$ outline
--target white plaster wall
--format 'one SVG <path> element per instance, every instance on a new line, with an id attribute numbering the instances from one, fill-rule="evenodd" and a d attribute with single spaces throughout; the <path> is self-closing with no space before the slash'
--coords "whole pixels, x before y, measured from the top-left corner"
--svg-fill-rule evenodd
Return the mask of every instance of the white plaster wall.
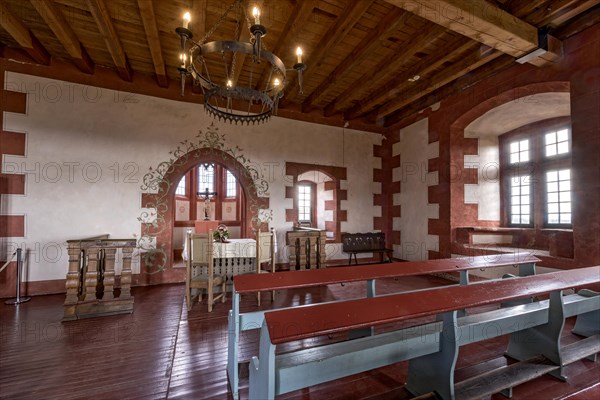
<path id="1" fill-rule="evenodd" d="M 477 168 L 478 184 L 466 184 L 464 187 L 465 204 L 478 204 L 478 219 L 484 221 L 500 221 L 500 193 L 499 170 L 499 143 L 498 136 L 489 136 L 483 136 L 478 138 L 478 155 L 465 155 L 464 160 L 464 168 Z"/>
<path id="2" fill-rule="evenodd" d="M 401 209 L 401 217 L 399 222 L 401 233 L 401 245 L 399 251 L 399 257 L 409 261 L 428 259 L 428 249 L 434 250 L 438 245 L 437 236 L 428 235 L 428 216 L 429 212 L 428 201 L 427 153 L 428 145 L 428 119 L 423 119 L 405 128 L 400 130 L 400 144 L 399 148 L 401 163 L 399 170 L 395 173 L 400 175 L 401 191 L 399 198 Z"/>
<path id="3" fill-rule="evenodd" d="M 26 196 L 14 196 L 2 205 L 6 214 L 26 214 L 26 238 L 8 238 L 8 246 L 21 245 L 32 252 L 26 280 L 64 279 L 67 269 L 66 240 L 109 232 L 112 237 L 129 237 L 140 234 L 141 192 L 142 178 L 149 169 L 170 158 L 169 153 L 183 140 L 194 140 L 199 130 L 205 131 L 213 121 L 204 111 L 200 105 L 114 91 L 15 73 L 6 73 L 5 89 L 28 93 L 26 115 L 5 113 L 3 130 L 27 132 L 26 157 L 4 156 L 1 170 L 6 173 L 26 173 Z M 346 129 L 342 143 L 342 129 L 275 117 L 264 125 L 238 126 L 214 122 L 230 147 L 239 146 L 269 183 L 269 194 L 273 218 L 271 225 L 281 234 L 292 226 L 285 222 L 285 209 L 291 206 L 285 199 L 285 184 L 290 184 L 290 177 L 285 175 L 285 161 L 347 167 L 348 181 L 341 186 L 348 189 L 348 200 L 342 202 L 342 207 L 348 210 L 349 221 L 342 223 L 342 231 L 359 231 L 372 230 L 373 216 L 372 167 L 364 163 L 371 158 L 373 145 L 381 142 L 380 135 Z M 333 257 L 344 258 L 336 244 L 327 249 Z M 278 252 L 279 262 L 288 259 L 284 252 Z M 133 272 L 139 271 L 139 266 L 134 259 Z"/>

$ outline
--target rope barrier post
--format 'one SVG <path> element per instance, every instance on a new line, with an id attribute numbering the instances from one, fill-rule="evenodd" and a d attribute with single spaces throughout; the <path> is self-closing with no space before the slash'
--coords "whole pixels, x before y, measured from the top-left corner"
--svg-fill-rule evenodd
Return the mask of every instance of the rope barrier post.
<path id="1" fill-rule="evenodd" d="M 5 301 L 5 304 L 10 305 L 18 305 L 28 301 L 32 298 L 28 297 L 21 297 L 20 294 L 21 272 L 22 270 L 22 249 L 18 247 L 17 252 L 17 267 L 16 290 L 16 297 L 13 299 Z"/>

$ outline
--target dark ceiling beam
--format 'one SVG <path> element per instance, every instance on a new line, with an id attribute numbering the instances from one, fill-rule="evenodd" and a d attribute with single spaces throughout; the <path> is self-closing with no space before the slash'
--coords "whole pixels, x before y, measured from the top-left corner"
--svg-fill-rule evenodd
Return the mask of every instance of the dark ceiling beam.
<path id="1" fill-rule="evenodd" d="M 438 0 L 434 1 L 424 0 L 384 0 L 390 3 L 442 26 L 514 57 L 519 58 L 539 48 L 538 29 L 534 26 L 495 6 L 483 0 Z M 562 43 L 553 37 L 549 37 L 549 51 L 528 62 L 539 66 L 556 61 L 562 54 Z"/>
<path id="2" fill-rule="evenodd" d="M 580 0 L 558 0 L 550 4 L 548 8 L 537 10 L 533 13 L 527 16 L 527 20 L 538 26 L 545 26 L 549 25 L 554 26 L 560 26 L 572 18 L 585 12 L 600 3 L 600 0 L 588 0 L 584 1 Z"/>
<path id="3" fill-rule="evenodd" d="M 401 48 L 402 57 L 386 58 L 382 60 L 372 69 L 353 82 L 347 89 L 326 106 L 324 112 L 326 116 L 330 116 L 334 114 L 338 111 L 344 109 L 345 105 L 351 102 L 364 88 L 364 82 L 368 82 L 371 87 L 378 87 L 386 82 L 389 74 L 396 74 L 411 56 L 435 39 L 444 33 L 444 29 L 436 25 L 430 25 L 419 33 L 416 37 L 411 38 L 405 47 Z"/>
<path id="4" fill-rule="evenodd" d="M 409 88 L 414 86 L 416 82 L 408 81 L 417 75 L 421 78 L 427 79 L 427 75 L 434 71 L 445 63 L 472 48 L 479 45 L 464 37 L 457 37 L 454 41 L 443 46 L 422 59 L 422 60 L 400 73 L 394 78 L 390 80 L 369 96 L 360 101 L 344 113 L 345 120 L 352 120 L 365 113 L 370 112 L 373 108 L 390 100 L 396 98 Z"/>
<path id="5" fill-rule="evenodd" d="M 192 9 L 190 10 L 191 18 L 190 24 L 190 28 L 195 35 L 193 39 L 196 41 L 200 41 L 206 33 L 206 25 L 207 3 L 208 0 L 192 0 Z M 178 16 L 179 18 L 183 17 L 183 13 L 181 16 Z"/>
<path id="6" fill-rule="evenodd" d="M 596 6 L 585 13 L 586 14 L 579 15 L 571 20 L 566 24 L 556 29 L 553 33 L 558 37 L 564 40 L 564 39 L 574 35 L 600 22 L 600 6 Z"/>
<path id="7" fill-rule="evenodd" d="M 0 24 L 29 55 L 37 63 L 45 65 L 49 65 L 51 60 L 51 56 L 45 48 L 34 35 L 17 16 L 15 16 L 9 8 L 4 0 L 0 0 Z"/>
<path id="8" fill-rule="evenodd" d="M 130 65 L 125 52 L 115 29 L 108 9 L 104 0 L 86 0 L 87 4 L 105 43 L 115 65 L 118 73 L 121 78 L 126 81 L 132 81 L 133 72 Z"/>
<path id="9" fill-rule="evenodd" d="M 289 38 L 296 38 L 304 27 L 311 15 L 318 1 L 316 0 L 304 0 L 296 2 L 283 30 L 271 52 L 274 54 L 280 54 L 281 51 Z M 256 88 L 260 90 L 267 86 L 270 73 L 266 68 L 258 79 Z"/>
<path id="10" fill-rule="evenodd" d="M 306 55 L 304 61 L 310 69 L 317 70 L 328 55 L 330 55 L 332 49 L 342 41 L 362 16 L 376 0 L 362 0 L 360 1 L 354 1 L 350 2 L 351 5 L 345 7 L 343 11 L 321 39 L 315 48 L 311 49 L 312 53 Z M 288 99 L 292 98 L 299 88 L 298 83 L 298 76 L 296 73 L 289 81 L 286 91 L 286 96 Z M 281 102 L 282 108 L 290 100 Z"/>
<path id="11" fill-rule="evenodd" d="M 394 31 L 405 24 L 412 15 L 398 8 L 394 8 L 391 12 L 387 14 L 375 29 L 371 30 L 342 62 L 338 64 L 334 71 L 328 76 L 322 82 L 306 99 L 302 104 L 302 112 L 308 112 L 314 103 L 330 89 L 343 79 L 345 74 L 361 64 L 364 61 L 373 55 L 374 50 Z"/>
<path id="12" fill-rule="evenodd" d="M 146 38 L 154 65 L 157 83 L 161 87 L 168 87 L 168 80 L 166 72 L 165 63 L 163 58 L 158 29 L 152 0 L 139 0 L 137 1 L 146 35 Z"/>
<path id="13" fill-rule="evenodd" d="M 501 71 L 514 66 L 514 60 L 511 56 L 505 55 L 501 56 L 482 67 L 442 87 L 412 103 L 386 118 L 384 125 L 388 131 L 392 131 L 397 128 L 396 124 L 402 123 L 403 120 L 410 118 L 427 108 L 439 102 L 448 97 L 464 91 L 473 85 L 480 81 L 496 74 Z"/>
<path id="14" fill-rule="evenodd" d="M 76 66 L 83 72 L 89 74 L 94 74 L 95 65 L 63 14 L 55 3 L 47 0 L 30 0 L 31 3 L 50 28 L 67 52 L 72 58 Z"/>
<path id="15" fill-rule="evenodd" d="M 396 98 L 377 108 L 366 116 L 366 119 L 371 120 L 380 121 L 389 115 L 458 78 L 495 59 L 502 55 L 502 51 L 493 50 L 482 53 L 478 51 L 472 52 L 452 65 L 445 68 L 437 74 L 431 79 L 418 80 L 410 89 L 400 93 Z"/>

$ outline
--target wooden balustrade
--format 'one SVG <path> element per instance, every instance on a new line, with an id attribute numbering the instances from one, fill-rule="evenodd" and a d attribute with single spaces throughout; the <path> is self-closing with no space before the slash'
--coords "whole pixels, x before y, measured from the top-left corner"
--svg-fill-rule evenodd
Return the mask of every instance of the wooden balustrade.
<path id="1" fill-rule="evenodd" d="M 136 239 L 109 239 L 107 234 L 96 237 L 67 241 L 68 246 L 69 264 L 66 280 L 66 295 L 63 321 L 99 316 L 127 313 L 132 313 L 134 300 L 130 291 L 132 277 L 131 262 L 133 250 L 136 246 Z M 119 248 L 122 260 L 122 265 L 119 288 L 115 288 L 115 264 Z"/>
<path id="2" fill-rule="evenodd" d="M 289 247 L 289 256 L 290 270 L 300 270 L 322 268 L 326 268 L 326 253 L 325 249 L 326 239 L 326 231 L 312 228 L 300 227 L 295 227 L 293 231 L 286 232 L 286 243 Z"/>

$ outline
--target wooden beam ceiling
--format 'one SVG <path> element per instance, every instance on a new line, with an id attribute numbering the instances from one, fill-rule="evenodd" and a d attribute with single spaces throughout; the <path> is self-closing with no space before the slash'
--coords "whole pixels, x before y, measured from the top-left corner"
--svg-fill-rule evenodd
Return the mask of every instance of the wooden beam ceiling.
<path id="1" fill-rule="evenodd" d="M 394 125 L 420 112 L 426 108 L 431 106 L 447 97 L 467 89 L 476 83 L 501 71 L 514 65 L 514 59 L 510 56 L 506 55 L 502 55 L 491 62 L 485 64 L 485 68 L 480 68 L 467 75 L 463 76 L 423 97 L 389 116 L 385 121 L 385 128 L 393 128 Z"/>
<path id="2" fill-rule="evenodd" d="M 283 30 L 286 34 L 281 34 L 271 52 L 275 54 L 279 54 L 283 48 L 291 38 L 297 38 L 305 23 L 309 18 L 319 0 L 303 0 L 301 1 L 297 1 L 289 17 Z M 266 87 L 269 76 L 269 71 L 264 70 L 257 82 L 256 88 L 262 88 Z"/>
<path id="3" fill-rule="evenodd" d="M 396 57 L 391 60 L 387 58 L 380 61 L 375 68 L 364 74 L 350 85 L 347 89 L 326 106 L 324 112 L 326 116 L 330 116 L 345 108 L 345 105 L 355 98 L 360 91 L 364 90 L 364 82 L 369 82 L 370 87 L 378 87 L 389 75 L 394 74 L 406 63 L 408 58 L 413 55 L 423 47 L 444 33 L 444 28 L 433 24 L 429 29 L 421 31 L 416 37 L 412 38 L 405 48 L 402 49 L 403 57 Z"/>
<path id="4" fill-rule="evenodd" d="M 112 22 L 110 14 L 104 0 L 86 0 L 86 2 L 102 36 L 120 77 L 124 80 L 128 81 L 132 81 L 133 70 L 132 70 L 122 45 Z"/>
<path id="5" fill-rule="evenodd" d="M 372 56 L 376 48 L 380 46 L 382 41 L 386 39 L 390 33 L 396 30 L 403 25 L 412 15 L 395 7 L 378 25 L 376 29 L 370 31 L 356 47 L 352 51 L 335 69 L 306 99 L 302 105 L 302 112 L 308 112 L 313 104 L 330 89 L 340 82 L 346 73 L 358 66 L 369 57 Z"/>
<path id="6" fill-rule="evenodd" d="M 139 0 L 137 1 L 146 35 L 147 42 L 149 47 L 155 70 L 157 83 L 162 87 L 168 87 L 168 82 L 165 65 L 162 54 L 162 50 L 159 38 L 159 33 L 155 16 L 153 2 L 152 0 Z"/>
<path id="7" fill-rule="evenodd" d="M 384 0 L 390 3 L 472 39 L 517 58 L 525 55 L 538 48 L 538 31 L 536 27 L 489 3 L 484 0 L 474 0 L 470 1 L 458 0 L 438 0 L 434 2 L 426 0 Z M 548 52 L 557 54 L 546 54 L 538 57 L 553 63 L 560 54 L 561 45 L 554 40 L 553 47 Z M 539 65 L 539 60 L 534 64 Z"/>
<path id="8" fill-rule="evenodd" d="M 503 54 L 501 51 L 493 50 L 482 54 L 479 52 L 473 52 L 451 66 L 446 68 L 432 79 L 423 81 L 417 81 L 415 85 L 396 99 L 392 100 L 371 112 L 366 118 L 373 120 L 380 120 L 424 96 L 483 65 L 497 58 Z"/>
<path id="9" fill-rule="evenodd" d="M 8 7 L 4 0 L 0 0 L 0 24 L 14 39 L 32 58 L 36 62 L 45 65 L 50 65 L 51 56 L 45 48 L 33 34 L 25 25 Z"/>
<path id="10" fill-rule="evenodd" d="M 68 22 L 56 4 L 53 2 L 45 0 L 30 0 L 31 3 L 50 28 L 67 52 L 73 59 L 73 61 L 80 70 L 85 73 L 90 74 L 94 74 L 95 65 Z"/>
<path id="11" fill-rule="evenodd" d="M 412 87 L 417 82 L 411 82 L 408 80 L 418 75 L 422 79 L 431 80 L 427 76 L 448 61 L 478 45 L 466 38 L 462 37 L 458 37 L 452 42 L 442 47 L 425 57 L 420 61 L 402 72 L 392 80 L 387 82 L 372 94 L 359 102 L 353 107 L 344 113 L 344 119 L 350 120 L 358 117 L 370 111 L 379 104 L 383 104 L 388 101 L 403 95 L 406 89 Z M 433 80 L 437 79 L 434 76 Z"/>
<path id="12" fill-rule="evenodd" d="M 200 41 L 204 35 L 206 31 L 207 0 L 192 0 L 192 8 L 190 12 L 191 16 L 190 28 L 195 34 L 201 37 L 194 37 L 195 41 Z"/>
<path id="13" fill-rule="evenodd" d="M 321 64 L 330 53 L 332 49 L 340 43 L 356 23 L 376 0 L 363 0 L 359 1 L 354 1 L 350 2 L 351 5 L 346 7 L 333 25 L 328 30 L 316 47 L 312 49 L 312 54 L 306 54 L 304 62 L 312 69 L 318 69 Z M 288 98 L 293 97 L 295 92 L 299 89 L 298 82 L 298 75 L 296 74 L 290 80 L 287 88 Z M 281 106 L 285 108 L 286 101 L 283 101 Z"/>

